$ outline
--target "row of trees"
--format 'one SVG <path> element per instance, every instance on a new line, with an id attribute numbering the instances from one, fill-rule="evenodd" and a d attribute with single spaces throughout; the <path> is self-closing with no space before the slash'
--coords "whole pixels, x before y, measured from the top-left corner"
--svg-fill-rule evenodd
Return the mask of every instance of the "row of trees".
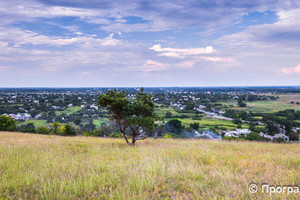
<path id="1" fill-rule="evenodd" d="M 7 115 L 4 115 L 0 116 L 0 131 L 17 131 L 27 133 L 32 133 L 47 134 L 66 135 L 76 135 L 76 129 L 70 124 L 61 124 L 55 121 L 51 127 L 43 125 L 38 127 L 35 127 L 33 123 L 28 123 L 28 124 L 17 127 L 15 121 L 11 116 Z"/>

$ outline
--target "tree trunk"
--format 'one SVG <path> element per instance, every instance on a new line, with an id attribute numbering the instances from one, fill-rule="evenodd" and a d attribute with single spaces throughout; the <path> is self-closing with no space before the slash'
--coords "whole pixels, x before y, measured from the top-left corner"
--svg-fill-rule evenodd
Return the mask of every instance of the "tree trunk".
<path id="1" fill-rule="evenodd" d="M 122 133 L 124 137 L 127 144 L 131 144 L 130 143 L 128 140 L 127 136 L 123 133 Z"/>
<path id="2" fill-rule="evenodd" d="M 123 130 L 121 129 L 119 129 L 122 134 L 124 137 L 127 144 L 130 144 L 130 142 L 129 142 L 127 137 Z"/>
<path id="3" fill-rule="evenodd" d="M 132 135 L 132 145 L 133 147 L 136 141 L 135 138 L 136 136 L 133 132 Z"/>

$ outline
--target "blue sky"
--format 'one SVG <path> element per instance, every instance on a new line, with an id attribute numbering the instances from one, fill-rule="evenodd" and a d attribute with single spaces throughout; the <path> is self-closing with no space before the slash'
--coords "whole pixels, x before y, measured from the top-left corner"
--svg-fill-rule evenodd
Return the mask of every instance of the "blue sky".
<path id="1" fill-rule="evenodd" d="M 300 85 L 300 0 L 253 0 L 249 1 L 227 0 L 210 1 L 206 0 L 164 0 L 100 1 L 94 0 L 14 0 L 0 2 L 0 87 L 143 87 L 192 86 L 263 86 L 286 85 Z"/>

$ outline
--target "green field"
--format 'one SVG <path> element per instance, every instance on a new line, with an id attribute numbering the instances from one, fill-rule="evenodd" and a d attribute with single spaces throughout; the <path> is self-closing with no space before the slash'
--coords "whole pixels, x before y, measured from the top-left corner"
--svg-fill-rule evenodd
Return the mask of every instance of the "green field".
<path id="1" fill-rule="evenodd" d="M 262 193 L 260 187 L 256 194 L 250 194 L 248 187 L 252 182 L 260 185 L 266 183 L 273 185 L 300 185 L 300 144 L 285 144 L 246 142 L 233 142 L 187 139 L 150 139 L 139 141 L 135 147 L 127 146 L 122 139 L 84 137 L 80 136 L 74 137 L 69 137 L 0 132 L 0 199 L 140 199 L 261 199 L 265 198 L 280 199 L 299 199 L 299 194 L 276 193 L 271 195 L 266 193 Z"/>
<path id="2" fill-rule="evenodd" d="M 210 118 L 203 118 L 200 120 L 186 119 L 182 119 L 183 124 L 188 125 L 191 123 L 196 122 L 198 122 L 200 126 L 200 129 L 215 128 L 213 127 L 218 126 L 219 129 L 223 128 L 230 129 L 236 129 L 237 127 L 238 126 L 231 121 L 226 120 L 222 120 Z M 242 126 L 242 128 L 249 128 L 249 125 L 245 123 L 243 123 Z"/>
<path id="3" fill-rule="evenodd" d="M 200 126 L 200 129 L 206 129 L 213 128 L 217 126 L 220 129 L 224 128 L 229 129 L 236 129 L 237 127 L 238 126 L 231 121 L 225 120 L 221 120 L 208 117 L 204 114 L 200 114 L 196 115 L 195 113 L 180 113 L 178 112 L 173 108 L 169 106 L 169 107 L 166 108 L 166 107 L 161 108 L 161 107 L 155 109 L 155 113 L 160 117 L 165 117 L 165 116 L 167 112 L 171 112 L 173 116 L 184 115 L 188 116 L 190 118 L 181 118 L 183 119 L 177 118 L 177 119 L 181 121 L 183 125 L 187 126 L 188 127 L 190 123 L 198 122 Z M 242 126 L 242 128 L 247 128 L 250 126 L 247 124 L 243 123 Z M 201 120 L 196 120 L 192 118 L 194 117 L 198 117 L 196 116 L 201 116 Z M 165 118 L 166 123 L 167 122 L 175 118 Z"/>
<path id="4" fill-rule="evenodd" d="M 69 115 L 74 113 L 80 111 L 82 108 L 78 106 L 73 106 L 75 107 L 70 107 L 66 109 L 68 110 L 60 111 L 55 111 L 56 116 L 57 115 L 60 115 L 64 113 L 65 114 Z"/>
<path id="5" fill-rule="evenodd" d="M 242 108 L 238 108 L 237 101 L 228 101 L 218 102 L 220 103 L 228 106 L 233 105 L 233 109 L 244 110 L 246 110 L 254 112 L 262 112 L 260 113 L 269 112 L 276 112 L 282 110 L 289 109 L 300 110 L 300 105 L 295 104 L 300 101 L 300 94 L 296 94 L 292 93 L 294 94 L 283 94 L 273 95 L 275 96 L 279 96 L 279 99 L 275 101 L 268 100 L 266 101 L 244 102 L 247 103 L 247 107 Z M 294 101 L 294 105 L 289 102 Z"/>
<path id="6" fill-rule="evenodd" d="M 17 123 L 18 126 L 25 125 L 29 123 L 33 123 L 35 125 L 33 126 L 38 126 L 47 125 L 47 120 L 36 120 L 30 119 L 32 120 L 29 120 L 21 122 L 19 120 L 19 123 Z"/>
<path id="7" fill-rule="evenodd" d="M 93 124 L 98 128 L 99 126 L 100 128 L 102 123 L 106 123 L 110 120 L 107 118 L 103 118 L 99 119 L 95 119 L 93 120 Z"/>

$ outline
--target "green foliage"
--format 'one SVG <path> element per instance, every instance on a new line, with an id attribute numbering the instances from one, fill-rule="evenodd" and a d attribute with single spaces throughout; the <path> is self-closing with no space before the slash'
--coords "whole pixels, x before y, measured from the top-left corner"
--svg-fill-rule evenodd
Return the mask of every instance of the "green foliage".
<path id="1" fill-rule="evenodd" d="M 113 133 L 108 136 L 115 138 L 119 138 L 123 137 L 122 133 Z"/>
<path id="2" fill-rule="evenodd" d="M 0 116 L 0 131 L 15 131 L 16 127 L 14 126 L 16 125 L 15 121 L 11 116 L 7 115 L 4 115 Z"/>
<path id="3" fill-rule="evenodd" d="M 172 118 L 172 113 L 169 111 L 167 111 L 165 115 L 166 118 Z"/>
<path id="4" fill-rule="evenodd" d="M 242 124 L 242 121 L 239 119 L 235 119 L 231 121 L 235 124 Z"/>
<path id="5" fill-rule="evenodd" d="M 190 128 L 195 129 L 193 130 L 198 130 L 199 128 L 199 122 L 195 122 L 190 124 Z"/>
<path id="6" fill-rule="evenodd" d="M 61 131 L 62 135 L 71 136 L 76 135 L 76 131 L 74 127 L 73 126 L 69 124 L 65 124 L 61 129 Z"/>
<path id="7" fill-rule="evenodd" d="M 282 138 L 277 138 L 273 140 L 276 142 L 279 143 L 286 143 L 286 141 Z"/>
<path id="8" fill-rule="evenodd" d="M 245 139 L 244 138 L 230 137 L 222 137 L 222 140 L 226 140 L 233 141 L 231 140 L 238 141 L 244 141 Z"/>
<path id="9" fill-rule="evenodd" d="M 239 98 L 238 101 L 238 106 L 241 107 L 246 107 L 246 102 L 245 104 L 241 98 Z"/>
<path id="10" fill-rule="evenodd" d="M 177 119 L 173 119 L 169 121 L 166 125 L 167 130 L 170 132 L 175 132 L 176 134 L 180 134 L 184 128 L 184 127 L 181 122 L 181 121 Z"/>
<path id="11" fill-rule="evenodd" d="M 76 118 L 74 121 L 75 124 L 78 125 L 81 123 L 81 119 L 80 118 Z"/>
<path id="12" fill-rule="evenodd" d="M 297 132 L 290 132 L 289 136 L 289 140 L 294 141 L 298 141 L 299 139 L 299 133 Z"/>
<path id="13" fill-rule="evenodd" d="M 33 117 L 34 117 L 39 114 L 39 111 L 37 110 L 33 110 L 29 111 L 29 114 Z"/>
<path id="14" fill-rule="evenodd" d="M 154 121 L 156 120 L 156 116 L 154 114 L 154 104 L 151 100 L 152 96 L 145 93 L 143 88 L 141 88 L 141 92 L 136 93 L 135 99 L 129 99 L 126 94 L 125 90 L 119 92 L 115 89 L 114 91 L 110 90 L 105 94 L 98 96 L 98 102 L 101 107 L 106 107 L 110 115 L 110 118 L 115 121 L 120 131 L 124 137 L 127 143 L 129 144 L 127 135 L 129 135 L 133 138 L 131 143 L 133 146 L 136 141 L 145 137 L 147 131 L 153 130 L 154 126 Z"/>
<path id="15" fill-rule="evenodd" d="M 61 134 L 61 131 L 59 127 L 60 127 L 60 123 L 56 122 L 54 122 L 52 126 L 52 134 L 58 135 Z"/>
<path id="16" fill-rule="evenodd" d="M 260 133 L 255 132 L 251 132 L 248 134 L 247 135 L 245 139 L 248 140 L 254 140 L 258 141 L 262 140 L 262 137 L 258 134 Z"/>
<path id="17" fill-rule="evenodd" d="M 111 135 L 114 132 L 116 132 L 114 127 L 111 125 L 107 125 L 104 123 L 103 123 L 100 128 L 96 129 L 91 132 L 91 135 L 96 136 L 104 137 L 107 136 Z"/>
<path id="18" fill-rule="evenodd" d="M 185 110 L 189 110 L 193 111 L 195 106 L 193 102 L 186 102 L 185 105 Z"/>
<path id="19" fill-rule="evenodd" d="M 41 126 L 36 129 L 36 133 L 43 134 L 49 134 L 50 132 L 49 128 L 45 126 Z"/>
<path id="20" fill-rule="evenodd" d="M 172 138 L 172 136 L 168 134 L 165 134 L 163 138 Z"/>
<path id="21" fill-rule="evenodd" d="M 22 132 L 29 133 L 35 133 L 36 131 L 36 129 L 33 123 L 29 123 L 25 125 L 22 125 L 20 128 L 21 133 Z"/>
<path id="22" fill-rule="evenodd" d="M 81 134 L 87 137 L 90 135 L 88 132 L 84 132 Z"/>

